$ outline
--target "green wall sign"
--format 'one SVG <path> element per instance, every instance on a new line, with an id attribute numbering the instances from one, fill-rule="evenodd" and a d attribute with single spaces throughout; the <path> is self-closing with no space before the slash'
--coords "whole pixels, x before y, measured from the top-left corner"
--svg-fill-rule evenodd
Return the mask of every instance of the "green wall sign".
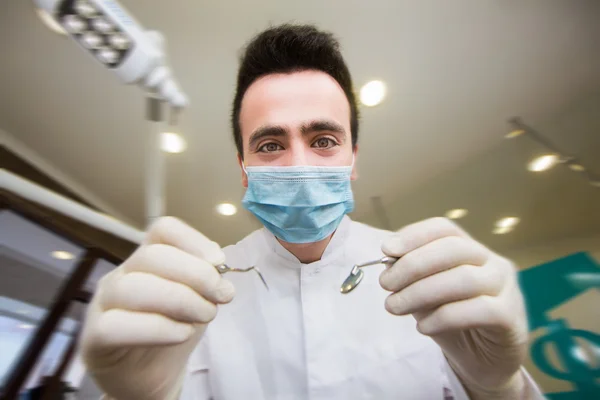
<path id="1" fill-rule="evenodd" d="M 530 332 L 542 328 L 546 333 L 532 342 L 530 348 L 531 358 L 539 370 L 553 378 L 570 382 L 576 390 L 565 392 L 549 393 L 545 394 L 550 400 L 600 399 L 600 333 L 571 328 L 567 319 L 553 319 L 550 313 L 554 309 L 589 290 L 600 290 L 600 267 L 595 260 L 585 253 L 577 253 L 548 263 L 524 270 L 519 273 L 519 281 L 526 300 Z M 554 365 L 549 355 L 550 347 L 552 347 L 561 365 Z M 589 307 L 600 307 L 599 303 Z"/>

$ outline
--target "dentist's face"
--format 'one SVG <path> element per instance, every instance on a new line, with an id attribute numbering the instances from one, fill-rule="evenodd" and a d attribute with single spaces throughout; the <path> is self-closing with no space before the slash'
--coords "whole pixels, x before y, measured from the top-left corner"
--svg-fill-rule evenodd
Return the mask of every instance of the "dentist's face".
<path id="1" fill-rule="evenodd" d="M 324 72 L 310 70 L 285 74 L 271 74 L 257 80 L 247 89 L 242 101 L 240 116 L 240 124 L 243 143 L 244 165 L 249 166 L 290 166 L 301 165 L 324 166 L 348 166 L 352 164 L 353 154 L 350 126 L 350 107 L 342 88 L 334 79 Z M 247 187 L 247 176 L 242 172 L 243 185 Z M 356 167 L 352 174 L 352 179 L 356 179 Z"/>

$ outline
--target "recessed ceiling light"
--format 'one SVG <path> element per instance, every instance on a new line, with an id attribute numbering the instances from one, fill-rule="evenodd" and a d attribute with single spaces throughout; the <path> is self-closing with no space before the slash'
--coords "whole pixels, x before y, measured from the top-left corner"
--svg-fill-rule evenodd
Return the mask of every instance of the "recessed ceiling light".
<path id="1" fill-rule="evenodd" d="M 569 164 L 569 168 L 572 170 L 577 172 L 581 172 L 585 171 L 585 167 L 583 165 L 579 164 Z"/>
<path id="2" fill-rule="evenodd" d="M 36 7 L 36 12 L 39 18 L 41 19 L 45 26 L 55 33 L 61 35 L 65 35 L 68 33 L 64 29 L 52 15 L 45 10 Z"/>
<path id="3" fill-rule="evenodd" d="M 498 228 L 512 228 L 517 225 L 520 221 L 521 220 L 517 217 L 506 217 L 496 221 L 495 226 Z"/>
<path id="4" fill-rule="evenodd" d="M 181 135 L 175 133 L 169 132 L 164 132 L 161 136 L 161 147 L 163 151 L 170 153 L 181 153 L 186 149 L 187 145 L 184 139 Z"/>
<path id="5" fill-rule="evenodd" d="M 525 133 L 525 131 L 521 129 L 517 129 L 510 132 L 505 135 L 505 138 L 509 139 L 517 137 Z"/>
<path id="6" fill-rule="evenodd" d="M 375 106 L 381 103 L 386 94 L 386 90 L 385 85 L 382 81 L 376 80 L 367 83 L 361 88 L 360 93 L 360 100 L 364 105 L 369 106 Z"/>
<path id="7" fill-rule="evenodd" d="M 505 234 L 511 232 L 513 229 L 513 227 L 495 227 L 493 231 L 492 230 L 493 234 Z"/>
<path id="8" fill-rule="evenodd" d="M 19 324 L 18 327 L 20 329 L 33 329 L 35 325 L 29 324 L 23 323 L 25 324 Z"/>
<path id="9" fill-rule="evenodd" d="M 452 219 L 459 219 L 464 217 L 468 214 L 468 210 L 466 209 L 453 209 L 446 212 L 446 217 Z"/>
<path id="10" fill-rule="evenodd" d="M 555 154 L 548 154 L 536 158 L 531 161 L 528 165 L 528 170 L 535 172 L 539 172 L 547 170 L 551 168 L 559 162 L 559 157 Z"/>
<path id="11" fill-rule="evenodd" d="M 75 258 L 74 254 L 71 253 L 67 251 L 58 250 L 60 251 L 53 251 L 51 254 L 51 256 L 57 259 L 62 260 L 70 260 Z"/>
<path id="12" fill-rule="evenodd" d="M 230 203 L 222 203 L 217 205 L 216 209 L 218 213 L 222 215 L 229 216 L 233 215 L 237 213 L 237 207 L 234 205 Z"/>

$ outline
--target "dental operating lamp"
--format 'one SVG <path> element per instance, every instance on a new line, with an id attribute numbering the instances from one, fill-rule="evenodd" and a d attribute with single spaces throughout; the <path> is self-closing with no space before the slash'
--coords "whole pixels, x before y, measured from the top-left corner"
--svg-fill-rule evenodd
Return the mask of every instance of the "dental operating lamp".
<path id="1" fill-rule="evenodd" d="M 101 65 L 110 70 L 125 84 L 136 84 L 143 89 L 147 98 L 147 118 L 152 126 L 152 135 L 148 143 L 146 171 L 146 214 L 148 222 L 164 214 L 164 168 L 163 155 L 160 148 L 160 138 L 164 128 L 164 119 L 162 111 L 162 102 L 170 105 L 172 115 L 170 123 L 175 123 L 174 118 L 180 111 L 188 105 L 188 98 L 180 88 L 172 75 L 167 63 L 163 36 L 158 32 L 145 30 L 116 0 L 34 0 L 36 6 L 50 15 L 78 45 Z"/>

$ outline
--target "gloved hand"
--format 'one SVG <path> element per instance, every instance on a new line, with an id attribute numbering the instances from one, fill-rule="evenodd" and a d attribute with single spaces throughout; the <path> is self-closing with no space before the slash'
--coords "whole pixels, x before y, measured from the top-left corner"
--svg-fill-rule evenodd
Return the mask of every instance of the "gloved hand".
<path id="1" fill-rule="evenodd" d="M 224 255 L 218 245 L 184 223 L 174 218 L 162 218 L 151 227 L 144 243 L 121 265 L 102 279 L 90 305 L 82 334 L 81 348 L 84 361 L 100 388 L 111 398 L 121 400 L 165 400 L 177 398 L 188 358 L 200 339 L 208 323 L 216 316 L 217 305 L 231 301 L 234 294 L 233 284 L 221 277 L 214 266 L 224 262 Z"/>
<path id="2" fill-rule="evenodd" d="M 473 239 L 454 223 L 444 218 L 434 218 L 405 227 L 387 239 L 382 245 L 382 250 L 387 256 L 401 257 L 394 265 L 384 270 L 380 276 L 380 285 L 393 293 L 386 299 L 385 307 L 391 314 L 402 315 L 412 314 L 416 318 L 418 331 L 429 336 L 441 347 L 450 365 L 460 379 L 472 398 L 520 398 L 525 389 L 525 380 L 519 369 L 527 353 L 528 331 L 523 298 L 517 283 L 515 267 L 511 262 L 494 253 Z"/>

